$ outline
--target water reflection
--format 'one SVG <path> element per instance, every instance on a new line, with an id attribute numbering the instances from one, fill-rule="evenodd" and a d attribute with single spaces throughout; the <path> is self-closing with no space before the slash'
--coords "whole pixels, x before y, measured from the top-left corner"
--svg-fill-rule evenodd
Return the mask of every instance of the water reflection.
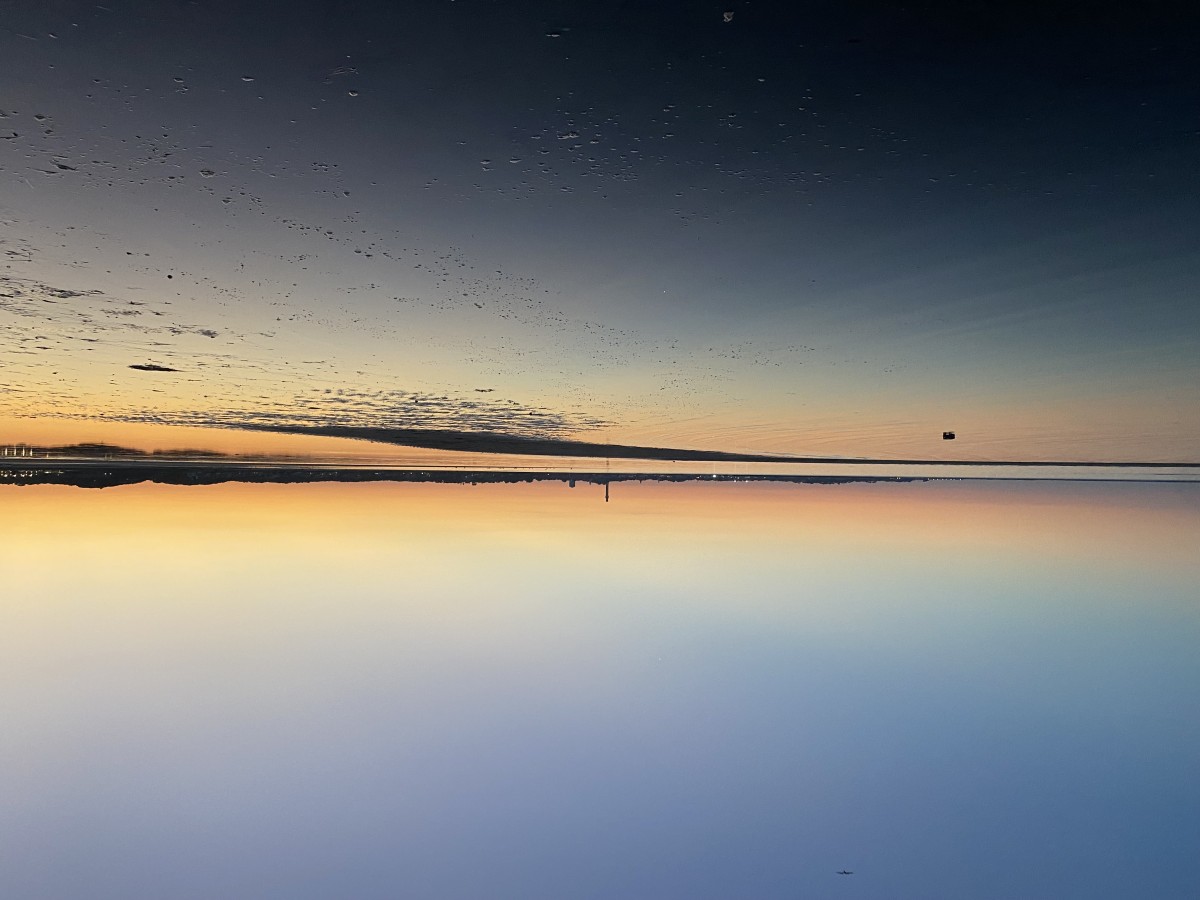
<path id="1" fill-rule="evenodd" d="M 1200 515 L 1194 487 L 1155 485 L 629 485 L 606 507 L 562 486 L 312 485 L 139 486 L 96 492 L 42 486 L 5 491 L 0 546 L 6 628 L 0 634 L 0 692 L 6 713 L 0 782 L 6 894 L 23 897 L 797 897 L 1187 897 L 1195 883 L 1200 732 L 1188 710 L 1200 680 L 1197 658 Z"/>

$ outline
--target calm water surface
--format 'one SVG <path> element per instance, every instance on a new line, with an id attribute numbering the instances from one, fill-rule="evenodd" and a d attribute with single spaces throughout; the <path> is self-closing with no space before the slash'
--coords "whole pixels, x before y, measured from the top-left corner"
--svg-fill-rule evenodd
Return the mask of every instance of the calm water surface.
<path id="1" fill-rule="evenodd" d="M 735 898 L 1193 898 L 1200 894 L 1200 589 L 1200 493 L 1194 485 L 1004 484 L 847 485 L 621 485 L 607 505 L 598 486 L 227 485 L 199 489 L 148 485 L 100 491 L 48 487 L 0 488 L 0 800 L 0 895 L 24 898 Z"/>

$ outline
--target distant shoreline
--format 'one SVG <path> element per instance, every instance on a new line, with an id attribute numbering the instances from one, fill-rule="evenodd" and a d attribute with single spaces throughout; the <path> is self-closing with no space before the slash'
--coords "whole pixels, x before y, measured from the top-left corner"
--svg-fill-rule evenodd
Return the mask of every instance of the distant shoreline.
<path id="1" fill-rule="evenodd" d="M 1091 482 L 1155 484 L 1200 484 L 1200 480 L 1177 479 L 1015 477 L 931 475 L 720 473 L 683 473 L 451 469 L 373 466 L 321 466 L 241 461 L 199 464 L 180 461 L 147 461 L 135 459 L 68 459 L 0 458 L 0 485 L 58 484 L 86 488 L 103 488 L 147 482 L 177 485 L 208 485 L 224 483 L 370 483 L 507 484 L 549 482 L 606 486 L 626 482 L 649 482 L 764 483 L 822 485 L 881 483 L 911 483 L 937 481 Z"/>
<path id="2" fill-rule="evenodd" d="M 493 434 L 407 429 L 381 429 L 338 427 L 305 428 L 282 426 L 244 429 L 347 439 L 391 446 L 469 454 L 605 460 L 685 463 L 699 462 L 783 465 L 1002 467 L 1200 469 L 1200 462 L 1142 461 L 923 459 L 819 456 L 788 456 L 591 443 L 551 439 L 534 439 Z M 104 464 L 114 463 L 218 465 L 233 464 L 277 465 L 284 464 L 302 467 L 311 457 L 295 455 L 274 456 L 240 455 L 197 449 L 148 451 L 100 443 L 84 443 L 68 445 L 7 444 L 0 447 L 0 465 L 23 460 L 58 460 Z M 395 468 L 384 464 L 376 468 Z"/>
<path id="3" fill-rule="evenodd" d="M 557 481 L 574 487 L 576 483 L 604 486 L 621 482 L 776 482 L 803 484 L 835 484 L 884 482 L 901 483 L 931 480 L 920 477 L 868 475 L 760 475 L 684 473 L 630 473 L 476 470 L 370 467 L 323 467 L 242 463 L 213 465 L 149 464 L 126 460 L 0 460 L 0 485 L 56 484 L 90 488 L 104 488 L 146 482 L 180 485 L 204 485 L 224 483 L 317 483 L 326 482 L 359 483 L 379 482 L 462 484 L 509 484 Z"/>

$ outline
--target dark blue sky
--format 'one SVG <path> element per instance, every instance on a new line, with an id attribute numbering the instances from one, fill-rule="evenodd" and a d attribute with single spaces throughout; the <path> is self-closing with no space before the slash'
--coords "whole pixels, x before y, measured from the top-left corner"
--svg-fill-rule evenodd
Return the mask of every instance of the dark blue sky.
<path id="1" fill-rule="evenodd" d="M 455 3 L 7 4 L 0 47 L 8 95 L 0 103 L 0 178 L 4 179 L 6 402 L 9 415 L 74 414 L 123 421 L 281 421 L 535 430 L 736 449 L 922 454 L 943 426 L 961 431 L 960 455 L 1189 457 L 1200 442 L 1195 385 L 1200 334 L 1196 300 L 1200 78 L 1188 43 L 1198 17 L 1180 5 L 785 3 Z M 150 361 L 194 376 L 148 380 L 126 366 Z M 413 396 L 444 399 L 440 418 L 413 409 Z M 45 289 L 84 294 L 43 304 Z"/>

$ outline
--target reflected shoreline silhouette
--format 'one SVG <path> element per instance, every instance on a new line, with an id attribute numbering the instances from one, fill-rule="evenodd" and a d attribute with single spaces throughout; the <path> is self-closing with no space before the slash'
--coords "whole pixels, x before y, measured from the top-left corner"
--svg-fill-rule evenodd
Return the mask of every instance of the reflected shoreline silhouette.
<path id="1" fill-rule="evenodd" d="M 572 488 L 578 483 L 605 486 L 619 482 L 764 482 L 802 484 L 903 483 L 950 479 L 879 475 L 785 475 L 722 473 L 562 472 L 543 471 L 427 469 L 321 466 L 256 463 L 232 463 L 209 465 L 144 463 L 128 460 L 22 460 L 20 465 L 0 459 L 0 484 L 28 485 L 53 484 L 90 488 L 103 488 L 147 482 L 177 485 L 206 485 L 228 483 L 248 483 L 385 482 L 462 484 L 511 484 L 541 482 L 561 482 Z"/>
<path id="2" fill-rule="evenodd" d="M 12 444 L 0 446 L 0 484 L 58 484 L 85 487 L 106 487 L 143 482 L 184 485 L 229 483 L 400 482 L 462 484 L 558 481 L 574 487 L 577 482 L 601 485 L 625 481 L 680 482 L 765 482 L 805 484 L 897 483 L 927 481 L 1127 481 L 1165 483 L 1199 483 L 1196 464 L 1147 463 L 1035 462 L 833 459 L 795 459 L 755 465 L 740 465 L 739 459 L 632 459 L 498 454 L 492 463 L 465 455 L 419 461 L 321 457 L 305 455 L 230 454 L 198 449 L 149 451 L 101 443 L 54 445 Z"/>
<path id="3" fill-rule="evenodd" d="M 625 482 L 682 483 L 687 482 L 816 485 L 939 482 L 1121 482 L 1163 484 L 1198 484 L 1194 477 L 1133 477 L 1082 475 L 1000 475 L 847 473 L 843 474 L 794 473 L 599 471 L 519 469 L 430 468 L 319 464 L 261 461 L 196 462 L 180 460 L 33 458 L 0 460 L 0 485 L 64 485 L 85 488 L 104 488 L 148 482 L 173 485 L 196 486 L 230 483 L 273 483 L 280 484 L 381 482 L 451 484 L 513 484 L 558 481 L 573 489 L 577 484 L 604 485 L 607 499 L 609 485 Z"/>

